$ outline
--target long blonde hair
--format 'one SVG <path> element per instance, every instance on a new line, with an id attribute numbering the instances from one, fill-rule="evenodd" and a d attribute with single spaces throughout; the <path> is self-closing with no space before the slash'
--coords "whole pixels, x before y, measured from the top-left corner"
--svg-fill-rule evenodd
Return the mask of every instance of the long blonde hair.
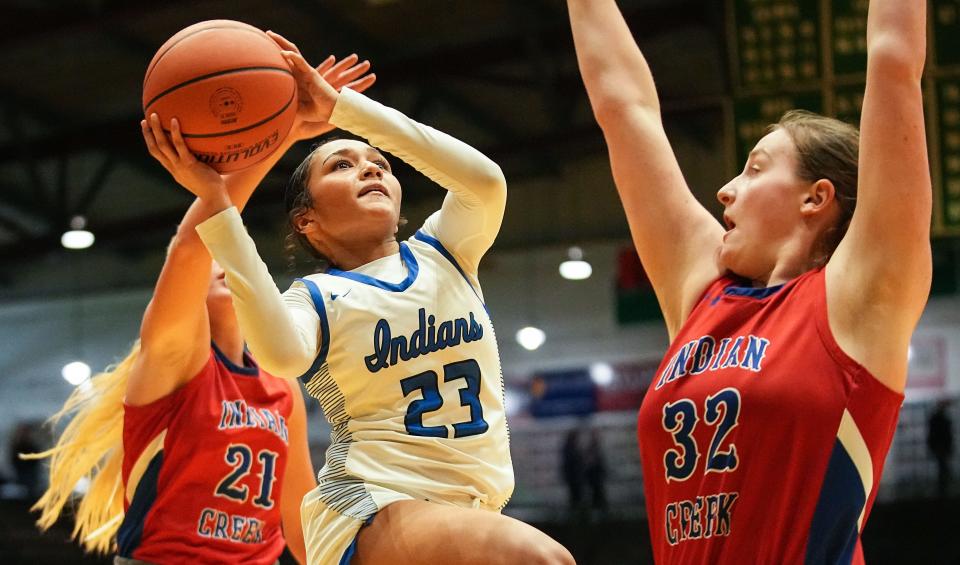
<path id="1" fill-rule="evenodd" d="M 56 522 L 68 502 L 72 502 L 75 487 L 83 478 L 89 481 L 88 489 L 74 509 L 75 521 L 72 536 L 80 541 L 86 551 L 105 553 L 115 551 L 116 535 L 124 515 L 124 491 L 122 477 L 123 447 L 122 443 L 123 421 L 123 402 L 127 381 L 140 349 L 139 339 L 123 360 L 91 378 L 89 387 L 77 387 L 68 398 L 61 409 L 47 421 L 54 427 L 66 416 L 74 414 L 53 447 L 40 453 L 20 454 L 25 459 L 49 459 L 49 487 L 31 509 L 41 513 L 36 525 L 42 530 L 46 530 Z"/>

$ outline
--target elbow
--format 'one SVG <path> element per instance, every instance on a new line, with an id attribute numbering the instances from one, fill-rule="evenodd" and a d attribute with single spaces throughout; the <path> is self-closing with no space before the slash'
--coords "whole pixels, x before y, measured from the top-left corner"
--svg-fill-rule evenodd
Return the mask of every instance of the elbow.
<path id="1" fill-rule="evenodd" d="M 613 130 L 635 122 L 639 119 L 643 122 L 661 124 L 659 109 L 659 104 L 646 104 L 635 101 L 628 101 L 620 99 L 612 99 L 603 101 L 593 101 L 592 106 L 595 119 L 603 130 Z"/>
<path id="2" fill-rule="evenodd" d="M 608 125 L 614 125 L 639 112 L 656 116 L 659 120 L 660 108 L 659 101 L 655 93 L 651 94 L 640 88 L 624 85 L 622 81 L 609 79 L 592 81 L 598 86 L 592 89 L 588 88 L 588 95 L 595 119 L 604 129 Z"/>
<path id="3" fill-rule="evenodd" d="M 482 185 L 487 193 L 502 199 L 505 201 L 507 190 L 507 184 L 505 176 L 499 165 L 491 161 L 487 169 L 484 173 L 482 181 Z"/>
<path id="4" fill-rule="evenodd" d="M 884 81 L 920 83 L 926 58 L 925 45 L 922 41 L 919 45 L 893 34 L 883 34 L 871 37 L 868 47 L 868 73 Z"/>
<path id="5" fill-rule="evenodd" d="M 500 167 L 493 161 L 485 157 L 471 173 L 469 180 L 463 179 L 461 183 L 468 191 L 485 202 L 501 201 L 505 204 L 507 189 L 506 178 Z"/>

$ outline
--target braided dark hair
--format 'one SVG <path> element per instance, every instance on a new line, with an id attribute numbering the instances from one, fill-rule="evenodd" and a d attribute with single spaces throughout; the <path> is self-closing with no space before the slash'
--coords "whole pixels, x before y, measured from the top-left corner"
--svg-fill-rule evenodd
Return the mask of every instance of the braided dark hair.
<path id="1" fill-rule="evenodd" d="M 296 168 L 285 186 L 284 195 L 284 208 L 287 215 L 287 233 L 284 239 L 284 250 L 290 271 L 295 270 L 296 264 L 297 251 L 300 250 L 306 253 L 315 266 L 314 272 L 325 272 L 332 264 L 331 260 L 320 253 L 296 227 L 296 222 L 299 217 L 313 207 L 313 200 L 309 188 L 310 170 L 314 156 L 320 147 L 333 139 L 319 141 L 311 146 L 309 153 Z"/>

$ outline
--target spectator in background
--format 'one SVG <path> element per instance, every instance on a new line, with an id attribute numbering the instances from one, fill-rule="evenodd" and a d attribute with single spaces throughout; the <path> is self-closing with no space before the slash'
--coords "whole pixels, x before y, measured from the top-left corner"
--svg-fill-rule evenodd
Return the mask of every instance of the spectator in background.
<path id="1" fill-rule="evenodd" d="M 572 515 L 577 513 L 583 508 L 583 493 L 585 474 L 585 463 L 584 452 L 580 439 L 580 427 L 569 430 L 563 443 L 561 467 L 563 478 L 568 490 L 568 507 Z"/>
<path id="2" fill-rule="evenodd" d="M 947 411 L 949 405 L 948 401 L 940 401 L 931 415 L 928 422 L 927 444 L 930 452 L 936 460 L 938 471 L 938 496 L 946 499 L 951 479 L 951 472 L 950 465 L 954 444 L 953 437 L 952 422 Z"/>
<path id="3" fill-rule="evenodd" d="M 584 455 L 584 474 L 591 493 L 592 509 L 600 512 L 601 515 L 606 515 L 608 504 L 605 486 L 607 470 L 599 430 L 593 428 L 590 433 L 590 439 L 586 447 Z"/>
<path id="4" fill-rule="evenodd" d="M 39 451 L 41 447 L 35 436 L 37 425 L 31 422 L 24 421 L 17 424 L 11 436 L 10 443 L 10 462 L 16 476 L 16 482 L 26 488 L 26 498 L 35 499 L 41 492 L 40 483 L 39 462 L 35 460 L 27 460 L 20 458 L 19 453 L 30 453 Z"/>

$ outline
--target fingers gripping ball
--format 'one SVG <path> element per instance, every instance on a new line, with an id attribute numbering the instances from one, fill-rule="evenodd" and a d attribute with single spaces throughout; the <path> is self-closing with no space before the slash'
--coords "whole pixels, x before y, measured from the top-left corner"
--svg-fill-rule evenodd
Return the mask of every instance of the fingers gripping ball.
<path id="1" fill-rule="evenodd" d="M 244 23 L 228 20 L 211 20 L 192 25 L 180 31 L 163 44 L 148 66 L 143 87 L 143 108 L 146 116 L 156 112 L 165 128 L 169 128 L 171 118 L 176 117 L 179 121 L 183 137 L 190 151 L 200 160 L 220 172 L 230 172 L 250 166 L 270 155 L 290 131 L 297 109 L 296 83 L 278 46 L 263 31 Z"/>

